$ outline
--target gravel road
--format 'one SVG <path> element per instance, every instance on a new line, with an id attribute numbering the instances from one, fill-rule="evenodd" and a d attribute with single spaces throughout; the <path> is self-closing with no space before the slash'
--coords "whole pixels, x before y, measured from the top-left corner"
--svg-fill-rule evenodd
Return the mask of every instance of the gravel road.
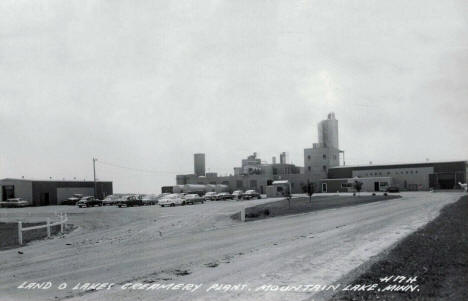
<path id="1" fill-rule="evenodd" d="M 342 276 L 437 216 L 442 207 L 457 200 L 462 193 L 419 193 L 402 193 L 403 198 L 290 216 L 278 217 L 245 223 L 229 219 L 230 215 L 246 205 L 272 201 L 263 199 L 251 202 L 212 202 L 201 205 L 170 208 L 161 208 L 157 206 L 132 208 L 99 207 L 83 209 L 61 206 L 29 208 L 29 212 L 20 209 L 0 210 L 0 220 L 39 219 L 59 211 L 68 211 L 71 223 L 79 228 L 64 237 L 33 242 L 21 248 L 2 251 L 0 258 L 0 296 L 2 300 L 174 300 L 300 300 L 312 298 L 313 292 L 285 292 L 256 290 L 264 285 L 286 285 L 331 284 Z M 192 292 L 180 289 L 156 289 L 150 290 L 122 289 L 125 283 L 158 284 L 202 284 L 200 288 Z M 116 283 L 111 289 L 89 291 L 71 290 L 77 283 Z M 30 289 L 16 288 L 24 282 L 52 282 L 50 289 Z M 225 292 L 208 289 L 215 283 L 230 285 L 238 284 L 237 289 Z M 64 281 L 69 285 L 61 291 L 56 287 Z"/>

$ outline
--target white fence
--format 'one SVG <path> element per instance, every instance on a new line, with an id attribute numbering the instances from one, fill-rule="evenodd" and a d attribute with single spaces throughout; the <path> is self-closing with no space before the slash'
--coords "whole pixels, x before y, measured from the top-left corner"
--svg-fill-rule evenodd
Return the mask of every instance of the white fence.
<path id="1" fill-rule="evenodd" d="M 46 218 L 46 223 L 47 224 L 28 227 L 23 227 L 21 221 L 18 221 L 18 241 L 19 245 L 23 245 L 23 232 L 26 231 L 45 228 L 47 229 L 47 237 L 50 238 L 51 236 L 51 227 L 60 225 L 60 229 L 62 233 L 64 232 L 64 228 L 68 219 L 68 217 L 66 213 L 59 213 L 60 220 L 51 224 L 50 218 Z"/>

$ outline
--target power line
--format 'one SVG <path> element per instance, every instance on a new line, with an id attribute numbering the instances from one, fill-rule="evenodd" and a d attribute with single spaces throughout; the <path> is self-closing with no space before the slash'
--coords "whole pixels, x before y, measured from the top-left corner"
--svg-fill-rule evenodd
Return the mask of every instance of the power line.
<path id="1" fill-rule="evenodd" d="M 168 171 L 154 170 L 138 168 L 133 167 L 125 166 L 118 164 L 108 162 L 100 160 L 95 162 L 104 165 L 111 166 L 117 168 L 134 171 L 142 172 L 146 173 L 159 174 L 184 174 L 184 172 L 176 171 Z"/>

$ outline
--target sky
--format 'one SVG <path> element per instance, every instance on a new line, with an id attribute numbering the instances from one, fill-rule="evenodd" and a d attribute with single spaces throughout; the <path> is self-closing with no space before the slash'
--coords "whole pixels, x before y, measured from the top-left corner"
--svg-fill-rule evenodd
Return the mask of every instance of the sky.
<path id="1" fill-rule="evenodd" d="M 333 110 L 339 122 L 340 149 L 345 150 L 346 165 L 457 160 L 468 160 L 468 1 L 431 0 L 399 1 L 270 1 L 248 0 L 233 1 L 211 0 L 175 1 L 1 0 L 0 6 L 0 178 L 17 177 L 40 179 L 93 179 L 92 157 L 97 157 L 96 170 L 98 179 L 114 181 L 114 192 L 158 193 L 163 185 L 175 185 L 175 174 L 193 173 L 193 153 L 206 152 L 207 171 L 229 174 L 249 154 L 257 152 L 261 159 L 269 162 L 282 151 L 287 152 L 290 162 L 303 166 L 303 150 L 317 141 L 317 123 Z"/>

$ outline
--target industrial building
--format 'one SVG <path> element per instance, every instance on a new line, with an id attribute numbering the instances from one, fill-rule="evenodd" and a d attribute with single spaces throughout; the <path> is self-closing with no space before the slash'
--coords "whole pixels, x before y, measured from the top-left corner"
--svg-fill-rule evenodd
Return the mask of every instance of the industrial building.
<path id="1" fill-rule="evenodd" d="M 339 142 L 338 121 L 333 113 L 329 113 L 326 119 L 318 122 L 318 142 L 312 144 L 312 148 L 304 148 L 304 167 L 288 163 L 284 152 L 280 154 L 280 162 L 276 163 L 276 158 L 272 157 L 272 163 L 263 161 L 254 153 L 241 161 L 241 167 L 234 167 L 234 174 L 229 176 L 218 176 L 216 172 L 205 173 L 205 154 L 194 154 L 194 174 L 176 176 L 176 185 L 197 184 L 226 185 L 230 191 L 252 189 L 265 194 L 274 181 L 287 181 L 289 190 L 293 193 L 302 193 L 306 191 L 308 183 L 312 183 L 315 192 L 340 192 L 354 191 L 353 184 L 357 179 L 363 184 L 362 191 L 383 191 L 392 186 L 397 187 L 402 190 L 459 189 L 458 182 L 466 183 L 468 171 L 467 161 L 459 161 L 445 162 L 379 165 L 353 166 L 345 166 L 344 151 L 339 149 Z"/>
<path id="2" fill-rule="evenodd" d="M 434 162 L 380 165 L 344 166 L 333 167 L 328 170 L 328 178 L 321 180 L 322 191 L 348 191 L 349 189 L 343 184 L 358 177 L 361 182 L 365 179 L 371 179 L 373 183 L 366 191 L 381 191 L 385 186 L 389 185 L 397 187 L 401 190 L 407 190 L 411 191 L 435 189 L 460 189 L 458 182 L 467 183 L 468 165 L 467 161 L 452 161 L 450 162 Z"/>
<path id="3" fill-rule="evenodd" d="M 10 198 L 21 198 L 29 202 L 29 204 L 33 206 L 54 205 L 58 205 L 74 194 L 81 194 L 85 196 L 94 196 L 94 181 L 41 180 L 21 179 L 6 178 L 0 180 L 1 197 L 0 201 L 4 201 Z M 96 184 L 96 197 L 102 199 L 108 195 L 112 195 L 113 191 L 113 182 L 97 181 Z"/>

